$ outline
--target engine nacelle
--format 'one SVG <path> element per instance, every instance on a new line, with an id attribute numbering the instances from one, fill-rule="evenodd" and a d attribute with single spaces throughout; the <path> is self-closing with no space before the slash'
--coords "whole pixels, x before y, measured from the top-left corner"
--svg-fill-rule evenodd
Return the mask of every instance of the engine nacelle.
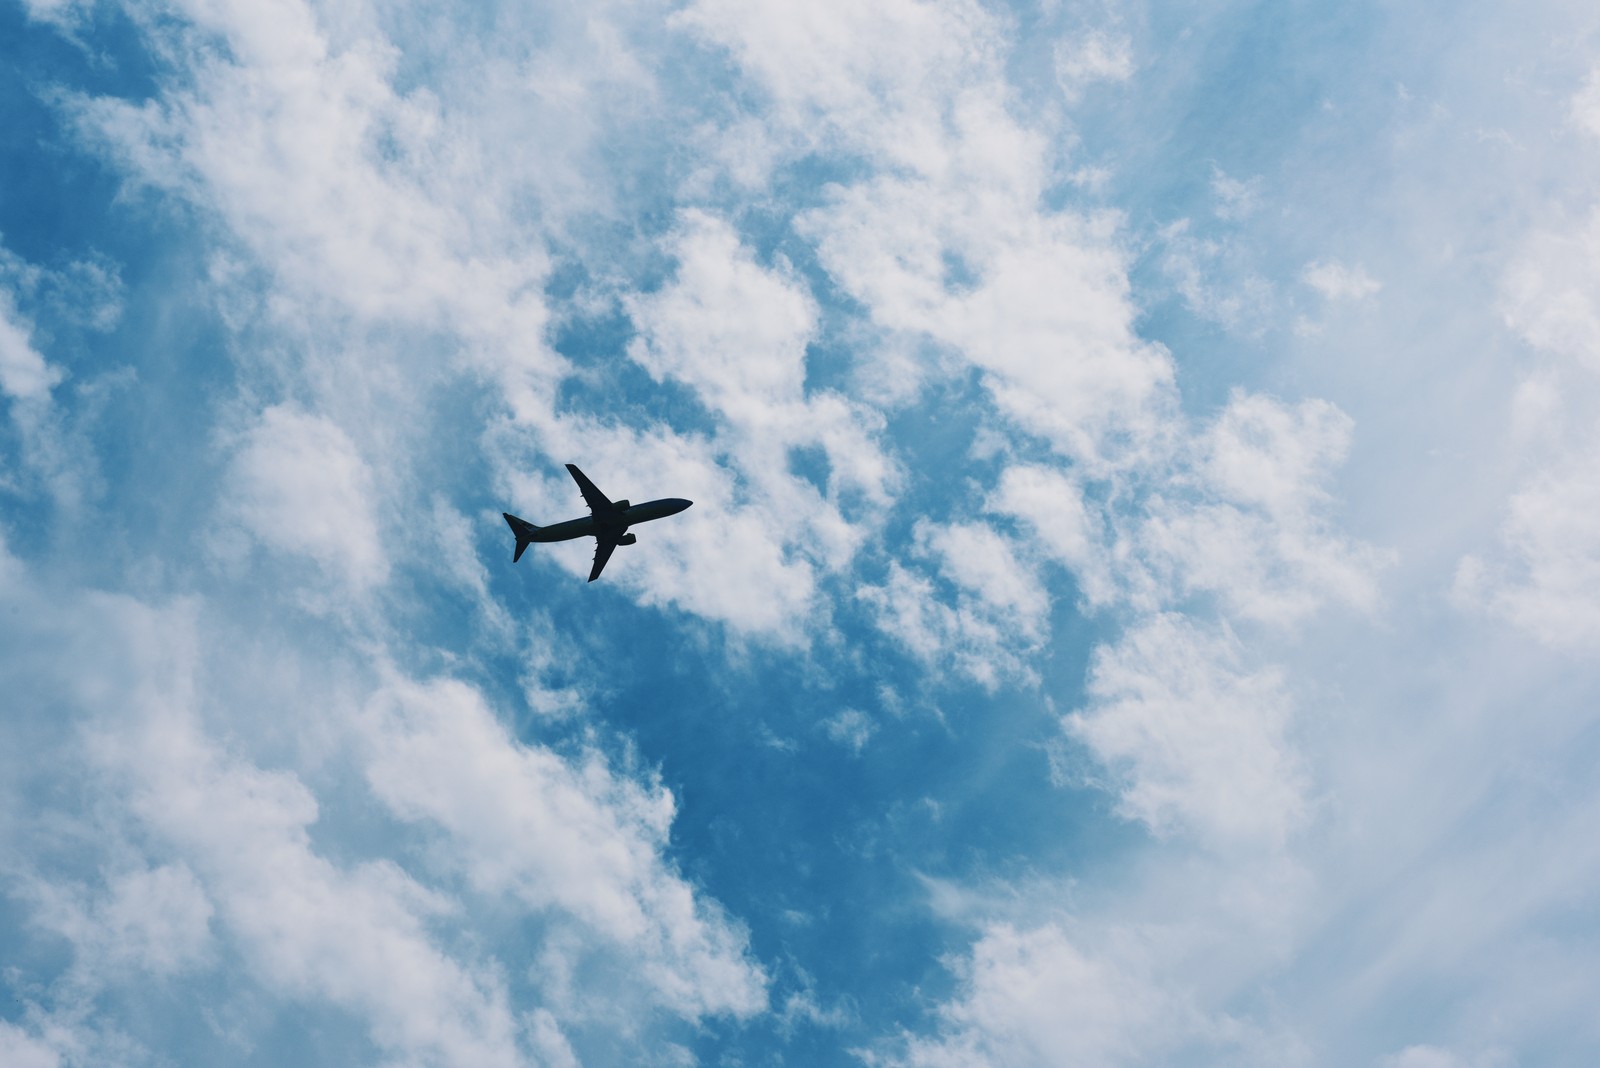
<path id="1" fill-rule="evenodd" d="M 617 511 L 625 510 L 630 507 L 630 502 L 627 500 L 621 500 L 613 502 L 613 506 Z"/>
<path id="2" fill-rule="evenodd" d="M 635 534 L 631 533 L 626 533 L 619 538 L 617 542 L 620 545 L 632 545 L 636 543 L 637 539 Z"/>

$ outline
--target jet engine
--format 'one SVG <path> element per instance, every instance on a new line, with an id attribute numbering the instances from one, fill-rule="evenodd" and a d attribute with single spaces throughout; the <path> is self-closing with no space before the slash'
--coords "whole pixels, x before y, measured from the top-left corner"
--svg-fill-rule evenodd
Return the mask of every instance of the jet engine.
<path id="1" fill-rule="evenodd" d="M 627 533 L 618 538 L 617 544 L 622 545 L 631 545 L 636 543 L 637 539 L 635 534 L 631 533 Z"/>
<path id="2" fill-rule="evenodd" d="M 630 507 L 630 502 L 627 500 L 621 500 L 613 502 L 613 508 L 619 511 L 625 510 Z"/>

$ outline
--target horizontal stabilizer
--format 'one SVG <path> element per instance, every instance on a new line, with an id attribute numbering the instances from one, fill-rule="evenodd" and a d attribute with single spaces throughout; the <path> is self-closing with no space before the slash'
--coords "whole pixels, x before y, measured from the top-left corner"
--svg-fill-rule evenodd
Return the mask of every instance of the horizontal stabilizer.
<path id="1" fill-rule="evenodd" d="M 501 513 L 516 537 L 516 543 L 513 558 L 514 563 L 518 562 L 521 556 L 532 540 L 533 534 L 538 528 L 534 525 L 508 513 Z"/>

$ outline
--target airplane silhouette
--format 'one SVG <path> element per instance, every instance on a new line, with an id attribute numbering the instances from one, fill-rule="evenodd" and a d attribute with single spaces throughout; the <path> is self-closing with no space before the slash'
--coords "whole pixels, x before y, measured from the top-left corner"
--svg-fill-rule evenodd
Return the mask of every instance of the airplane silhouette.
<path id="1" fill-rule="evenodd" d="M 611 502 L 574 464 L 565 465 L 577 484 L 590 510 L 590 516 L 567 521 L 546 527 L 536 526 L 508 513 L 502 513 L 517 540 L 512 562 L 517 562 L 529 544 L 570 540 L 587 536 L 596 537 L 596 547 L 589 582 L 598 578 L 617 545 L 633 545 L 637 536 L 626 531 L 630 525 L 670 516 L 691 507 L 692 501 L 679 498 L 665 498 L 633 505 L 627 500 Z"/>

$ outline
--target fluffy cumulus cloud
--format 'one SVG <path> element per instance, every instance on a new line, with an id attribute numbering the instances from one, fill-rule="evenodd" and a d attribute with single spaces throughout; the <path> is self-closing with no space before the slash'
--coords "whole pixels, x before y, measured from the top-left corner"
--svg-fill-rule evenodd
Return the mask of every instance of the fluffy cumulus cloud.
<path id="1" fill-rule="evenodd" d="M 1600 248 L 1600 211 L 1594 211 L 1574 228 L 1535 234 L 1505 273 L 1503 302 L 1507 324 L 1532 345 L 1594 371 L 1600 371 L 1600 307 L 1591 267 Z"/>
<path id="2" fill-rule="evenodd" d="M 152 23 L 150 31 L 181 50 L 199 34 L 223 47 L 178 54 L 188 61 L 169 93 L 138 104 L 110 97 L 80 98 L 75 104 L 79 122 L 139 179 L 189 196 L 225 221 L 231 231 L 268 265 L 287 290 L 301 297 L 326 298 L 358 315 L 386 317 L 420 326 L 447 320 L 470 332 L 539 331 L 541 303 L 513 296 L 539 277 L 543 261 L 537 250 L 517 256 L 496 240 L 479 246 L 474 231 L 505 220 L 464 217 L 458 199 L 442 194 L 441 183 L 463 182 L 488 196 L 478 210 L 493 212 L 493 191 L 474 167 L 471 143 L 445 130 L 437 96 L 425 90 L 402 94 L 393 87 L 398 51 L 369 16 L 329 11 L 291 0 L 267 4 L 175 4 L 179 24 Z"/>
<path id="3" fill-rule="evenodd" d="M 449 907 L 445 898 L 429 891 L 391 863 L 380 861 L 344 867 L 317 853 L 307 831 L 319 813 L 314 795 L 293 775 L 224 757 L 180 714 L 158 714 L 132 734 L 114 734 L 100 740 L 117 771 L 129 775 L 128 792 L 135 814 L 158 841 L 192 860 L 216 898 L 219 916 L 265 983 L 294 997 L 331 1003 L 367 1021 L 375 1044 L 408 1057 L 452 1063 L 519 1064 L 514 1018 L 495 978 L 451 957 L 427 934 L 428 921 Z"/>
<path id="4" fill-rule="evenodd" d="M 949 348 L 982 373 L 1002 409 L 1073 456 L 1092 460 L 1152 431 L 1144 408 L 1172 375 L 1166 354 L 1136 338 L 1123 253 L 1116 243 L 1114 219 L 1047 210 L 1041 202 L 1050 179 L 1046 135 L 1011 116 L 996 20 L 975 5 L 906 3 L 862 11 L 848 4 L 810 6 L 804 16 L 753 6 L 695 5 L 684 15 L 695 28 L 729 49 L 789 122 L 811 137 L 833 137 L 884 168 L 880 174 L 830 187 L 828 201 L 801 220 L 832 280 L 864 306 L 877 329 Z"/>
<path id="5" fill-rule="evenodd" d="M 1139 1053 L 1150 1053 L 1158 1032 L 1170 1034 L 1173 1017 L 1185 1015 L 1156 988 L 1112 964 L 1084 954 L 1058 926 L 1022 931 L 1004 925 L 988 931 L 975 946 L 964 979 L 968 995 L 946 1009 L 946 1018 L 957 1034 L 939 1043 L 914 1042 L 906 1062 L 915 1065 L 1047 1064 L 1060 1063 L 1111 1064 L 1128 1061 Z"/>
<path id="6" fill-rule="evenodd" d="M 1386 554 L 1336 533 L 1325 518 L 1329 503 L 1325 485 L 1349 446 L 1351 420 L 1326 401 L 1306 401 L 1292 408 L 1267 397 L 1237 393 L 1199 440 L 1195 474 L 1202 491 L 1201 502 L 1159 503 L 1141 534 L 1157 570 L 1169 575 L 1180 588 L 1211 590 L 1239 617 L 1288 624 L 1330 601 L 1370 610 L 1377 599 L 1376 577 Z"/>
<path id="7" fill-rule="evenodd" d="M 49 366 L 32 345 L 29 326 L 19 316 L 9 293 L 0 292 L 0 390 L 14 400 L 27 401 L 45 397 L 62 378 L 60 370 Z"/>
<path id="8" fill-rule="evenodd" d="M 615 774 L 597 753 L 575 766 L 547 750 L 516 744 L 471 688 L 443 681 L 422 685 L 398 679 L 372 698 L 365 723 L 371 753 L 365 774 L 379 799 L 399 818 L 435 826 L 466 879 L 483 893 L 512 898 L 535 912 L 570 915 L 642 975 L 652 997 L 691 1019 L 710 1013 L 748 1015 L 765 1007 L 764 977 L 744 956 L 744 936 L 661 861 L 675 806 L 671 794 Z"/>
<path id="9" fill-rule="evenodd" d="M 1593 649 L 1600 636 L 1600 528 L 1595 519 L 1600 493 L 1600 439 L 1592 430 L 1600 405 L 1600 287 L 1596 287 L 1593 265 L 1600 256 L 1600 212 L 1590 203 L 1587 216 L 1576 228 L 1532 233 L 1506 268 L 1501 283 L 1502 308 L 1506 323 L 1543 361 L 1524 374 L 1513 399 L 1511 448 L 1528 470 L 1525 481 L 1507 500 L 1498 552 L 1464 555 L 1456 576 L 1455 591 L 1465 602 L 1496 612 L 1551 646 L 1574 651 Z M 1575 113 L 1583 109 L 1587 88 L 1572 101 Z"/>
<path id="10" fill-rule="evenodd" d="M 727 423 L 729 458 L 774 497 L 803 491 L 786 467 L 791 449 L 820 448 L 828 463 L 828 496 L 851 490 L 878 504 L 885 500 L 893 472 L 872 434 L 881 418 L 837 392 L 807 389 L 807 348 L 817 337 L 817 307 L 806 285 L 787 271 L 760 267 L 729 225 L 694 211 L 686 215 L 673 250 L 679 263 L 672 283 L 658 292 L 632 300 L 632 317 L 641 332 L 628 353 L 655 376 L 684 382 Z M 784 518 L 816 524 L 819 535 L 834 533 L 845 521 L 819 502 L 793 501 Z M 840 546 L 824 542 L 825 558 L 837 565 Z"/>
<path id="11" fill-rule="evenodd" d="M 1600 521 L 1600 479 L 1596 475 L 1599 448 L 1580 449 L 1544 471 L 1511 497 L 1502 530 L 1504 558 L 1487 565 L 1479 555 L 1466 556 L 1456 574 L 1456 591 L 1471 603 L 1486 605 L 1554 647 L 1578 651 L 1592 649 L 1600 638 Z"/>
<path id="12" fill-rule="evenodd" d="M 1113 221 L 1040 212 L 1042 147 L 999 111 L 969 120 L 978 127 L 948 146 L 955 159 L 924 176 L 882 179 L 837 193 L 836 203 L 807 218 L 825 265 L 844 289 L 870 309 L 874 326 L 952 350 L 982 374 L 1000 409 L 1026 429 L 1051 441 L 1063 454 L 1099 468 L 1143 444 L 1160 429 L 1156 411 L 1172 372 L 1163 351 L 1140 342 L 1132 333 L 1123 255 L 1113 241 Z M 984 173 L 1005 159 L 1004 176 Z M 1053 299 L 1063 291 L 1076 294 L 1072 302 Z M 1011 140 L 992 145 L 986 139 L 1003 135 Z"/>
<path id="13" fill-rule="evenodd" d="M 229 472 L 229 510 L 240 526 L 267 548 L 307 557 L 321 566 L 330 578 L 362 590 L 384 580 L 389 565 L 375 517 L 371 470 L 348 437 L 330 421 L 285 405 L 267 408 L 247 433 Z"/>
<path id="14" fill-rule="evenodd" d="M 19 1068 L 56 1068 L 62 1063 L 59 1053 L 42 1039 L 30 1035 L 23 1029 L 5 1021 L 0 1021 L 0 1054 L 4 1055 L 6 1062 Z"/>
<path id="15" fill-rule="evenodd" d="M 1117 776 L 1122 810 L 1162 834 L 1181 829 L 1220 843 L 1255 840 L 1280 845 L 1304 812 L 1304 780 L 1287 733 L 1291 707 L 1280 676 L 1271 669 L 1250 671 L 1239 664 L 1239 652 L 1228 635 L 1206 634 L 1179 617 L 1164 614 L 1128 634 L 1115 646 L 1098 649 L 1089 677 L 1090 707 L 1067 716 L 1065 727 Z"/>
<path id="16" fill-rule="evenodd" d="M 38 266 L 24 263 L 0 245 L 0 394 L 9 410 L 9 423 L 16 437 L 1 454 L 6 466 L 0 473 L 0 488 L 29 497 L 39 485 L 63 508 L 74 508 L 93 492 L 95 480 L 92 464 L 64 424 L 55 396 L 67 376 L 63 368 L 46 359 L 34 337 L 35 325 L 19 306 L 18 297 L 28 289 L 37 289 L 40 276 L 46 274 Z M 61 283 L 59 275 L 50 280 Z"/>
<path id="17" fill-rule="evenodd" d="M 114 596 L 90 595 L 80 608 L 45 610 L 15 638 L 23 643 L 48 633 L 65 653 L 29 664 L 7 657 L 6 672 L 22 693 L 54 692 L 89 743 L 77 760 L 96 788 L 87 812 L 60 811 L 45 818 L 93 819 L 96 807 L 109 806 L 109 850 L 142 849 L 171 860 L 156 867 L 109 874 L 99 900 L 87 909 L 60 900 L 61 890 L 42 895 L 39 922 L 68 936 L 94 983 L 143 982 L 217 964 L 208 947 L 212 928 L 246 961 L 247 975 L 282 999 L 330 1003 L 365 1021 L 374 1044 L 406 1058 L 508 1065 L 521 1063 L 515 1040 L 516 1024 L 497 981 L 477 964 L 458 962 L 434 942 L 426 926 L 449 905 L 388 860 L 341 865 L 313 846 L 307 829 L 318 819 L 318 800 L 299 777 L 229 753 L 210 737 L 199 716 L 196 674 L 204 653 L 192 604 L 162 610 Z M 75 670 L 72 654 L 89 644 L 101 650 L 93 670 Z M 102 695 L 113 690 L 125 695 L 114 715 L 100 711 Z M 11 603 L 40 603 L 40 591 L 12 590 Z"/>
<path id="18" fill-rule="evenodd" d="M 883 584 L 864 586 L 857 595 L 870 608 L 879 627 L 930 671 L 945 665 L 991 689 L 1007 678 L 1028 672 L 1022 654 L 1026 647 L 1026 639 L 1008 618 L 987 609 L 982 602 L 965 596 L 952 605 L 940 596 L 931 577 L 893 561 Z"/>
<path id="19" fill-rule="evenodd" d="M 188 866 L 167 864 L 152 868 L 142 867 L 108 876 L 103 892 L 74 892 L 73 888 L 55 885 L 41 886 L 37 922 L 63 936 L 72 944 L 86 970 L 95 974 L 122 967 L 164 978 L 182 971 L 201 959 L 211 946 L 210 923 L 214 908 Z"/>
<path id="20" fill-rule="evenodd" d="M 1052 467 L 1036 465 L 1014 465 L 1003 471 L 998 487 L 985 504 L 990 511 L 1026 521 L 1042 554 L 1070 569 L 1088 606 L 1102 606 L 1110 603 L 1120 594 L 1120 584 L 1111 567 L 1112 535 L 1106 530 L 1107 516 L 1094 502 L 1086 499 L 1083 487 L 1065 472 Z"/>
<path id="21" fill-rule="evenodd" d="M 717 433 L 707 445 L 688 444 L 702 464 L 731 467 L 741 487 L 717 477 L 704 507 L 683 529 L 682 551 L 715 551 L 718 569 L 740 595 L 731 599 L 696 587 L 704 583 L 671 584 L 670 575 L 654 576 L 655 589 L 678 603 L 755 632 L 787 630 L 809 612 L 818 574 L 846 568 L 888 497 L 894 470 L 876 440 L 882 417 L 836 392 L 807 388 L 807 347 L 817 336 L 817 307 L 806 286 L 780 265 L 760 266 L 729 224 L 698 212 L 687 212 L 670 246 L 677 265 L 672 281 L 657 292 L 628 299 L 630 314 L 639 331 L 627 352 L 656 379 L 683 383 L 718 419 Z M 816 481 L 797 472 L 794 460 L 808 449 L 821 458 L 826 473 Z M 754 589 L 768 591 L 760 606 L 742 594 Z"/>
<path id="22" fill-rule="evenodd" d="M 892 563 L 887 583 L 863 588 L 857 595 L 872 608 L 883 629 L 931 668 L 943 663 L 991 688 L 1010 675 L 1026 672 L 1024 654 L 1040 645 L 1047 629 L 1049 600 L 1036 573 L 1018 559 L 1020 546 L 985 524 L 961 523 L 942 525 L 918 522 L 915 533 L 915 550 L 933 574 Z M 936 579 L 953 589 L 953 597 L 940 596 L 935 585 Z"/>
<path id="23" fill-rule="evenodd" d="M 603 1008 L 589 993 L 580 1011 L 555 999 L 532 1029 L 511 1004 L 503 961 L 439 938 L 440 927 L 472 926 L 455 886 L 385 858 L 360 859 L 331 856 L 313 837 L 325 807 L 301 773 L 256 762 L 214 735 L 204 711 L 218 696 L 205 683 L 206 664 L 222 651 L 201 633 L 203 608 L 193 601 L 158 609 L 121 596 L 90 594 L 77 606 L 48 608 L 45 593 L 24 579 L 6 591 L 12 609 L 28 606 L 32 622 L 10 634 L 15 648 L 45 640 L 61 651 L 48 657 L 6 656 L 3 675 L 21 694 L 52 694 L 87 745 L 65 740 L 63 752 L 92 786 L 82 809 L 45 810 L 41 819 L 75 821 L 105 836 L 98 878 L 63 873 L 26 827 L 14 828 L 12 875 L 39 928 L 62 936 L 73 948 L 78 986 L 96 992 L 214 972 L 225 961 L 238 960 L 255 988 L 285 1006 L 327 1004 L 348 1014 L 386 1054 L 421 1064 L 530 1064 L 530 1048 L 560 1040 L 562 1023 L 581 1026 Z M 639 976 L 641 989 L 628 995 L 619 977 L 610 989 L 629 1015 L 661 1011 L 691 1019 L 722 1013 L 748 1015 L 765 1005 L 765 978 L 747 958 L 743 935 L 661 858 L 674 809 L 670 795 L 611 769 L 597 753 L 576 764 L 510 739 L 473 690 L 457 683 L 390 680 L 367 701 L 365 711 L 324 708 L 362 748 L 365 779 L 384 810 L 405 821 L 426 821 L 473 893 L 512 900 L 570 932 L 553 939 L 560 953 L 620 955 Z M 78 652 L 97 649 L 94 669 L 74 668 Z M 21 734 L 37 713 L 25 703 L 15 729 Z M 124 695 L 114 712 L 100 706 L 108 691 Z"/>
<path id="24" fill-rule="evenodd" d="M 943 1008 L 939 1037 L 914 1039 L 895 1064 L 933 1068 L 965 1068 L 1002 1063 L 1022 1066 L 1075 1064 L 1218 1063 L 1265 1066 L 1304 1063 L 1304 1055 L 1290 1039 L 1255 1028 L 1224 1013 L 1206 1010 L 1194 993 L 1177 990 L 1153 974 L 1163 956 L 1159 937 L 1136 929 L 1118 930 L 1102 952 L 1089 951 L 1058 923 L 1025 929 L 1002 923 L 986 930 L 962 968 L 962 995 Z"/>

